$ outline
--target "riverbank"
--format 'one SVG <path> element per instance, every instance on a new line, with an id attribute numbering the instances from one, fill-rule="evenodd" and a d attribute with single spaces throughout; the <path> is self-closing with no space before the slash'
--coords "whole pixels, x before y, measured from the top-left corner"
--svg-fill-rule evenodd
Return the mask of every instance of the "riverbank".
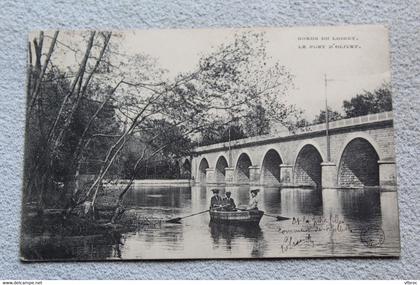
<path id="1" fill-rule="evenodd" d="M 163 186 L 189 186 L 193 184 L 193 181 L 189 179 L 142 179 L 140 180 L 134 180 L 132 184 L 134 187 L 137 186 L 151 186 L 155 185 L 160 187 Z M 112 181 L 108 183 L 104 183 L 103 185 L 104 187 L 123 186 L 128 184 L 130 180 L 126 179 L 122 179 L 120 180 Z"/>
<path id="2" fill-rule="evenodd" d="M 150 227 L 160 227 L 164 220 L 151 217 L 139 216 L 137 211 L 129 209 L 124 212 L 116 223 L 111 224 L 110 219 L 113 214 L 113 208 L 101 208 L 96 212 L 95 219 L 91 216 L 80 216 L 77 212 L 66 217 L 63 214 L 63 209 L 45 209 L 42 214 L 31 210 L 23 212 L 22 218 L 21 241 L 21 247 L 20 254 L 21 260 L 27 262 L 31 261 L 56 260 L 70 260 L 83 259 L 92 260 L 96 258 L 105 258 L 113 255 L 108 252 L 117 249 L 124 243 L 123 239 L 125 233 L 132 232 L 137 232 Z M 96 254 L 104 254 L 104 256 L 99 256 L 85 255 L 91 252 L 90 247 L 103 247 L 106 252 L 97 251 Z M 75 244 L 83 245 L 83 247 L 74 247 Z"/>

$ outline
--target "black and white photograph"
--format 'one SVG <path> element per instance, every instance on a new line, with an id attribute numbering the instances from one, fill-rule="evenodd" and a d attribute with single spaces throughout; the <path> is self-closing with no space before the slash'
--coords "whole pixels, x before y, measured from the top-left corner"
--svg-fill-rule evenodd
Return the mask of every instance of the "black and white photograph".
<path id="1" fill-rule="evenodd" d="M 321 27 L 116 30 L 50 30 L 29 32 L 27 44 L 26 119 L 20 257 L 22 261 L 149 260 L 200 259 L 348 257 L 398 257 L 400 253 L 400 236 L 388 29 L 380 25 L 323 26 Z"/>

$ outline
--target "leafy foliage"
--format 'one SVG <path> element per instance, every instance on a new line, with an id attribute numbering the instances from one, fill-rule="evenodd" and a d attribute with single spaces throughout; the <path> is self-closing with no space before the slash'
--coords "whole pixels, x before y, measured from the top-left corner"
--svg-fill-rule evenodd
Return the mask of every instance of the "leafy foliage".
<path id="1" fill-rule="evenodd" d="M 347 100 L 343 102 L 343 107 L 345 114 L 347 118 L 388 111 L 392 111 L 392 100 L 390 86 L 385 84 L 372 92 L 366 91 L 363 93 L 357 95 L 348 101 Z"/>
<path id="2" fill-rule="evenodd" d="M 37 100 L 36 111 L 28 114 L 26 138 L 27 142 L 25 170 L 25 174 L 36 180 L 30 190 L 31 197 L 35 196 L 41 192 L 41 186 L 43 191 L 54 191 L 55 185 L 71 179 L 80 163 L 82 172 L 89 173 L 97 171 L 98 159 L 102 153 L 106 152 L 112 142 L 113 138 L 109 137 L 103 137 L 99 140 L 94 140 L 83 149 L 81 158 L 76 157 L 76 153 L 80 151 L 79 141 L 91 118 L 98 108 L 101 102 L 85 98 L 75 110 L 73 117 L 65 132 L 62 140 L 55 146 L 58 131 L 65 128 L 66 118 L 71 112 L 73 98 L 63 109 L 64 116 L 56 121 L 65 94 L 70 88 L 70 83 L 66 78 L 65 74 L 51 71 L 47 75 Z M 98 114 L 98 119 L 93 122 L 89 130 L 89 136 L 97 133 L 106 134 L 119 133 L 119 125 L 112 104 L 107 103 Z M 86 93 L 90 96 L 99 91 L 89 89 Z M 42 181 L 42 177 L 48 177 L 49 182 L 45 185 Z M 52 132 L 55 121 L 57 133 Z"/>
<path id="3" fill-rule="evenodd" d="M 200 145 L 208 145 L 222 142 L 226 142 L 230 140 L 236 140 L 241 139 L 246 137 L 242 127 L 236 122 L 234 122 L 229 125 L 219 125 L 207 128 L 201 134 Z"/>
<path id="4" fill-rule="evenodd" d="M 328 117 L 329 121 L 335 121 L 341 119 L 342 119 L 342 115 L 339 112 L 331 110 L 332 109 L 328 108 Z M 325 123 L 326 121 L 326 112 L 325 110 L 321 110 L 319 115 L 316 115 L 314 121 L 313 119 L 313 124 L 318 124 Z"/>
<path id="5" fill-rule="evenodd" d="M 24 191 L 32 188 L 41 194 L 41 202 L 45 188 L 58 189 L 54 185 L 70 179 L 76 181 L 80 173 L 92 173 L 95 178 L 87 189 L 70 189 L 72 207 L 89 199 L 94 202 L 103 180 L 107 177 L 126 177 L 132 180 L 138 175 L 138 170 L 153 161 L 170 161 L 175 163 L 178 157 L 189 155 L 193 145 L 191 140 L 202 133 L 209 141 L 235 139 L 267 132 L 269 119 L 287 123 L 300 116 L 294 107 L 287 104 L 285 99 L 288 89 L 293 86 L 293 76 L 277 62 L 273 62 L 266 53 L 264 34 L 248 32 L 236 35 L 232 41 L 219 46 L 201 57 L 194 70 L 171 79 L 164 79 L 165 71 L 159 68 L 156 60 L 146 55 L 126 55 L 119 52 L 117 43 L 111 41 L 111 32 L 87 32 L 80 35 L 69 33 L 66 42 L 52 40 L 51 61 L 41 66 L 42 46 L 38 44 L 35 68 L 30 70 L 30 83 L 28 87 L 28 124 L 26 176 L 28 184 Z M 74 61 L 64 68 L 60 57 L 53 53 L 55 47 L 74 53 Z M 43 69 L 48 70 L 48 76 L 41 75 Z M 121 39 L 121 35 L 114 33 L 113 37 Z M 39 39 L 44 38 L 41 32 Z"/>
<path id="6" fill-rule="evenodd" d="M 248 115 L 245 119 L 243 123 L 245 133 L 247 137 L 263 135 L 268 134 L 270 130 L 270 121 L 267 115 L 267 111 L 266 110 L 263 106 L 258 104 L 251 109 Z"/>
<path id="7" fill-rule="evenodd" d="M 372 91 L 366 91 L 363 93 L 355 96 L 349 100 L 343 101 L 343 105 L 344 115 L 337 111 L 331 110 L 329 107 L 329 121 L 334 121 L 346 118 L 350 118 L 364 115 L 377 113 L 381 112 L 392 111 L 392 101 L 391 92 L 390 88 L 388 84 L 384 84 L 376 90 Z M 314 121 L 313 119 L 312 124 L 318 124 L 326 122 L 326 114 L 325 110 L 321 110 L 319 114 L 315 116 Z M 304 119 L 302 120 L 298 120 L 296 124 L 296 128 L 302 128 L 311 124 Z"/>

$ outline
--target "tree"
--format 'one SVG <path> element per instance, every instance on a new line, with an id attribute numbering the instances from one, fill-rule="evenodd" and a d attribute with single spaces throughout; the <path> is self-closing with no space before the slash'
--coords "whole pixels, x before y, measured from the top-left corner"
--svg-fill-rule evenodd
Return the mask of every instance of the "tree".
<path id="1" fill-rule="evenodd" d="M 326 112 L 325 110 L 321 110 L 319 115 L 316 115 L 313 121 L 313 124 L 318 124 L 325 123 L 326 121 Z M 331 110 L 332 109 L 328 108 L 328 115 L 329 121 L 334 121 L 338 120 L 342 118 L 342 116 L 339 112 Z"/>
<path id="2" fill-rule="evenodd" d="M 99 102 L 83 98 L 80 105 L 74 111 L 74 117 L 69 124 L 65 127 L 65 120 L 56 121 L 58 113 L 61 107 L 60 95 L 63 90 L 69 90 L 70 83 L 64 79 L 65 75 L 48 71 L 45 77 L 46 83 L 42 84 L 41 91 L 34 105 L 35 109 L 28 117 L 26 138 L 28 142 L 26 152 L 25 174 L 29 180 L 26 199 L 31 200 L 37 197 L 49 205 L 59 202 L 49 198 L 58 198 L 49 194 L 54 193 L 54 185 L 68 181 L 79 171 L 83 172 L 94 171 L 100 154 L 106 151 L 111 140 L 106 134 L 118 132 L 119 127 L 112 104 L 105 104 L 96 115 L 98 119 L 89 124 L 91 133 L 86 139 L 90 139 L 101 134 L 101 140 L 90 140 L 86 146 L 80 146 L 79 141 L 90 120 L 99 107 Z M 66 128 L 60 143 L 56 147 L 53 135 L 58 135 L 62 128 Z M 85 93 L 90 94 L 95 91 L 89 89 Z M 66 108 L 62 108 L 68 115 L 70 110 Z M 57 131 L 52 133 L 53 125 Z M 41 178 L 45 179 L 43 183 Z M 49 80 L 53 78 L 57 80 Z"/>
<path id="3" fill-rule="evenodd" d="M 296 128 L 304 129 L 311 125 L 311 123 L 310 123 L 304 118 L 301 119 L 296 122 Z"/>
<path id="4" fill-rule="evenodd" d="M 31 200 L 38 196 L 38 203 L 40 208 L 54 196 L 62 196 L 54 192 L 57 184 L 62 183 L 72 176 L 77 177 L 82 166 L 90 156 L 97 158 L 98 153 L 107 148 L 109 132 L 114 132 L 119 128 L 113 107 L 109 100 L 116 90 L 107 85 L 103 85 L 93 79 L 102 73 L 100 67 L 108 49 L 111 33 L 104 32 L 98 33 L 94 32 L 86 33 L 86 45 L 85 50 L 81 49 L 75 50 L 58 40 L 58 31 L 51 37 L 42 32 L 29 43 L 28 86 L 27 126 L 27 150 L 25 156 L 25 175 L 24 198 Z M 75 68 L 64 71 L 55 65 L 53 51 L 59 50 L 59 45 L 68 48 L 82 56 L 80 63 Z M 42 50 L 44 45 L 48 38 L 52 39 L 46 57 Z M 103 140 L 91 142 L 95 138 L 101 137 Z M 45 57 L 44 65 L 40 65 L 43 57 Z M 46 191 L 52 194 L 45 197 Z M 77 182 L 74 192 L 78 191 Z M 35 58 L 31 57 L 34 50 Z"/>
<path id="5" fill-rule="evenodd" d="M 270 130 L 270 120 L 269 120 L 265 109 L 262 105 L 257 103 L 256 105 L 251 107 L 244 117 L 240 119 L 238 118 L 232 122 L 228 125 L 224 125 L 219 122 L 203 131 L 201 135 L 200 145 L 208 145 L 217 143 L 224 142 L 241 139 L 243 138 L 268 134 Z"/>
<path id="6" fill-rule="evenodd" d="M 174 146 L 174 142 L 190 148 L 189 141 L 191 137 L 209 128 L 224 130 L 229 126 L 231 136 L 241 135 L 240 129 L 236 134 L 232 124 L 245 119 L 251 115 L 253 110 L 260 110 L 259 118 L 267 116 L 286 123 L 292 117 L 296 117 L 296 110 L 285 102 L 285 96 L 292 83 L 293 76 L 279 63 L 269 64 L 265 48 L 264 35 L 259 33 L 244 33 L 236 35 L 232 41 L 222 45 L 202 57 L 193 71 L 178 75 L 174 80 L 162 79 L 164 72 L 158 68 L 155 60 L 143 55 L 127 56 L 114 51 L 119 47 L 110 41 L 111 33 L 100 33 L 92 32 L 85 35 L 86 46 L 83 53 L 79 42 L 74 49 L 81 59 L 70 68 L 68 84 L 62 86 L 57 77 L 51 79 L 57 83 L 58 91 L 57 106 L 52 115 L 45 140 L 46 146 L 37 157 L 33 158 L 33 166 L 26 172 L 29 189 L 35 183 L 41 192 L 50 181 L 49 172 L 54 169 L 55 157 L 61 162 L 65 161 L 63 143 L 70 138 L 75 146 L 71 160 L 75 166 L 71 171 L 73 180 L 77 181 L 81 166 L 86 158 L 95 159 L 100 162 L 96 168 L 94 181 L 87 187 L 82 189 L 76 186 L 72 193 L 66 213 L 70 214 L 75 207 L 87 201 L 94 205 L 104 179 L 122 168 L 121 163 L 126 159 L 130 160 L 124 170 L 130 177 L 118 200 L 119 208 L 136 175 L 137 169 L 157 156 L 162 155 L 169 156 L 187 151 Z M 135 159 L 131 154 L 124 159 L 124 151 L 131 140 L 136 137 L 142 139 L 141 149 Z M 29 114 L 44 120 L 38 100 L 33 98 L 37 92 L 31 90 L 29 97 Z M 108 107 L 113 110 L 116 126 L 102 121 L 100 116 Z M 90 113 L 82 109 L 84 101 L 95 102 Z M 79 123 L 78 109 L 86 115 L 84 121 Z M 77 126 L 78 133 L 71 134 L 71 126 Z M 104 151 L 98 152 L 93 151 L 99 144 Z M 71 43 L 63 44 L 61 39 L 58 43 L 68 48 Z M 59 69 L 53 62 L 50 68 Z M 41 78 L 40 85 L 46 84 L 45 80 Z M 31 116 L 30 125 L 35 122 Z M 126 171 L 131 167 L 133 171 Z"/>
<path id="7" fill-rule="evenodd" d="M 249 113 L 244 120 L 243 124 L 243 128 L 246 136 L 249 137 L 263 135 L 268 134 L 270 130 L 270 120 L 268 119 L 266 110 L 262 105 L 258 104 L 251 109 Z"/>
<path id="8" fill-rule="evenodd" d="M 147 131 L 147 122 L 158 118 L 166 121 L 173 126 L 178 126 L 184 137 L 201 131 L 217 122 L 221 122 L 225 125 L 245 117 L 253 107 L 259 104 L 263 105 L 269 115 L 280 120 L 285 120 L 294 112 L 293 108 L 287 108 L 284 97 L 292 81 L 292 76 L 279 64 L 268 65 L 264 39 L 262 34 L 245 33 L 236 36 L 233 42 L 222 45 L 214 51 L 201 58 L 196 69 L 189 73 L 178 75 L 173 82 L 161 82 L 153 84 L 144 84 L 138 80 L 134 82 L 122 81 L 122 83 L 132 88 L 140 95 L 136 97 L 136 104 L 130 106 L 130 112 L 126 113 L 129 123 L 125 131 L 118 139 L 108 152 L 104 160 L 104 164 L 91 187 L 87 191 L 81 201 L 91 198 L 94 203 L 103 179 L 129 137 L 135 132 Z M 164 143 L 154 150 L 151 156 L 159 153 L 170 145 L 173 140 Z M 149 160 L 150 156 L 146 158 L 143 152 L 135 164 L 133 174 L 142 161 Z M 131 181 L 122 193 L 121 200 L 131 184 Z M 155 140 L 160 134 L 156 134 L 149 141 Z"/>
<path id="9" fill-rule="evenodd" d="M 200 145 L 208 145 L 235 140 L 241 139 L 246 137 L 245 133 L 243 129 L 237 121 L 229 123 L 229 125 L 225 125 L 222 123 L 215 124 L 215 126 L 211 126 L 207 128 L 201 132 Z"/>
<path id="10" fill-rule="evenodd" d="M 240 125 L 233 123 L 231 125 L 219 127 L 222 129 L 221 132 L 221 137 L 219 142 L 226 142 L 230 140 L 236 140 L 241 139 L 246 137 L 246 135 Z"/>
<path id="11" fill-rule="evenodd" d="M 343 103 L 343 107 L 345 114 L 346 118 L 361 116 L 376 113 L 388 111 L 392 111 L 392 99 L 390 87 L 388 84 L 385 84 L 380 87 L 372 92 L 368 91 L 357 95 L 348 101 L 346 99 Z"/>

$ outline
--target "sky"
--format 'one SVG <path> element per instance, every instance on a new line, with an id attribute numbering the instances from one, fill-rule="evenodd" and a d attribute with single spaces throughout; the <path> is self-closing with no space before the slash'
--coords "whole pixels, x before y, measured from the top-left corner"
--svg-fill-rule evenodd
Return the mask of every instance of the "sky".
<path id="1" fill-rule="evenodd" d="M 381 26 L 345 26 L 341 27 L 310 27 L 288 28 L 263 28 L 251 29 L 253 31 L 264 31 L 267 42 L 267 52 L 273 59 L 286 67 L 295 77 L 294 82 L 295 86 L 288 97 L 289 102 L 305 110 L 305 117 L 310 119 L 317 115 L 321 109 L 325 109 L 325 74 L 327 78 L 327 92 L 328 104 L 332 109 L 342 111 L 342 101 L 348 99 L 366 90 L 371 91 L 390 80 L 389 44 L 387 29 Z M 250 29 L 186 29 L 188 30 L 148 30 L 127 32 L 121 47 L 130 53 L 141 52 L 157 58 L 160 65 L 164 68 L 169 70 L 169 74 L 174 76 L 180 72 L 186 72 L 194 69 L 201 54 L 207 53 L 224 42 L 232 40 L 235 33 Z M 345 45 L 357 45 L 357 48 L 345 48 Z M 298 47 L 306 44 L 306 49 Z M 324 48 L 318 47 L 324 44 Z M 336 47 L 341 44 L 341 48 Z"/>
<path id="2" fill-rule="evenodd" d="M 202 54 L 209 53 L 222 43 L 233 40 L 235 33 L 246 31 L 264 32 L 267 43 L 267 53 L 272 59 L 272 63 L 277 62 L 286 67 L 289 72 L 294 75 L 294 88 L 289 91 L 288 101 L 305 111 L 304 116 L 311 121 L 325 106 L 325 90 L 327 95 L 329 108 L 342 112 L 342 100 L 347 100 L 364 91 L 371 91 L 390 81 L 389 43 L 387 29 L 382 26 L 342 26 L 340 27 L 310 27 L 276 28 L 230 29 L 201 29 L 135 30 L 122 32 L 122 37 L 115 38 L 118 42 L 120 52 L 130 54 L 143 53 L 155 58 L 160 67 L 168 70 L 168 77 L 174 77 L 179 73 L 193 70 Z M 327 79 L 327 88 L 325 88 L 325 75 Z"/>

